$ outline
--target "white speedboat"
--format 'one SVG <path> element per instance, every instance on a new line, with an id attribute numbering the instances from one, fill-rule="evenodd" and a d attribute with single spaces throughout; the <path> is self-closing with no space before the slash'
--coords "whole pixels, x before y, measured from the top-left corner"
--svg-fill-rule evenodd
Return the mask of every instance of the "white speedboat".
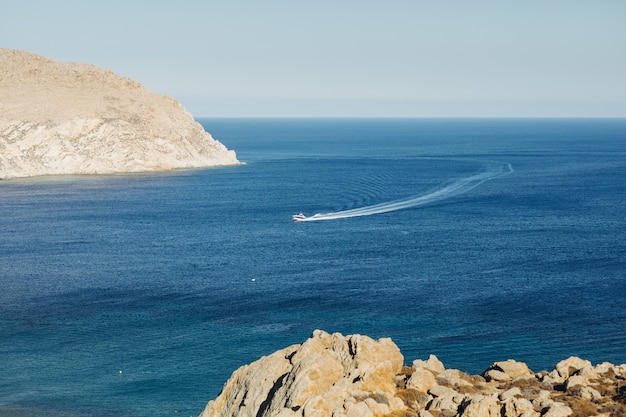
<path id="1" fill-rule="evenodd" d="M 293 215 L 292 218 L 294 222 L 298 222 L 306 220 L 306 216 L 302 213 L 298 213 L 300 214 Z"/>

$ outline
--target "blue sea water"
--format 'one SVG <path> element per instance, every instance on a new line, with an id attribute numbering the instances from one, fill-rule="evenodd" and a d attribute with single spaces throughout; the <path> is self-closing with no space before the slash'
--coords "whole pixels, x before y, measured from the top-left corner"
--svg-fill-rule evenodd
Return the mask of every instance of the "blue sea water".
<path id="1" fill-rule="evenodd" d="M 626 120 L 522 119 L 518 120 L 202 119 L 205 129 L 235 151 L 246 165 L 217 169 L 183 171 L 163 174 L 41 178 L 0 182 L 0 416 L 197 416 L 237 367 L 291 344 L 303 342 L 314 329 L 392 338 L 403 352 L 406 364 L 435 353 L 447 366 L 478 374 L 493 362 L 513 358 L 527 363 L 533 370 L 550 369 L 560 360 L 574 354 L 595 362 L 626 363 Z M 333 220 L 293 223 L 290 216 L 302 211 L 306 216 L 411 201 L 400 210 Z"/>

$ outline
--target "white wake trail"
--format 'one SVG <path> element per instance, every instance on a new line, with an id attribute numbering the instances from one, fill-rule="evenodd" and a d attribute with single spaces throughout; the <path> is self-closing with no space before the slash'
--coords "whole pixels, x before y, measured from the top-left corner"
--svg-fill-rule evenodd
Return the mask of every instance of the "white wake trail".
<path id="1" fill-rule="evenodd" d="M 485 172 L 460 179 L 448 185 L 427 194 L 407 198 L 358 208 L 334 212 L 324 213 L 318 213 L 309 217 L 303 216 L 296 221 L 314 221 L 331 220 L 385 213 L 410 208 L 423 206 L 454 197 L 467 192 L 486 181 L 509 174 L 514 171 L 510 163 L 501 163 L 489 162 L 489 169 Z"/>

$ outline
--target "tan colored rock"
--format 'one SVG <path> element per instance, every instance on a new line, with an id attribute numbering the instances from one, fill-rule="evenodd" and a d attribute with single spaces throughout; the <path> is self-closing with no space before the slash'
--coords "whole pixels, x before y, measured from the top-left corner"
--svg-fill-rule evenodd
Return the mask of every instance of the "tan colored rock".
<path id="1" fill-rule="evenodd" d="M 465 396 L 448 387 L 438 385 L 429 390 L 429 393 L 435 397 L 427 409 L 431 410 L 452 411 L 456 412 L 465 398 Z"/>
<path id="2" fill-rule="evenodd" d="M 497 362 L 489 369 L 491 376 L 500 374 L 510 382 L 486 381 L 478 376 L 470 376 L 458 370 L 446 369 L 435 360 L 415 361 L 411 373 L 402 364 L 402 357 L 397 347 L 388 339 L 374 340 L 366 336 L 345 336 L 317 331 L 302 345 L 295 345 L 237 370 L 228 381 L 219 397 L 209 403 L 201 417 L 249 417 L 387 417 L 391 416 L 448 417 L 459 416 L 490 417 L 568 417 L 585 405 L 580 401 L 590 401 L 615 415 L 626 414 L 626 407 L 614 394 L 620 391 L 623 378 L 620 373 L 623 366 L 605 365 L 593 368 L 582 360 L 566 360 L 558 367 L 567 377 L 561 376 L 558 370 L 527 375 L 526 366 L 513 361 Z M 563 385 L 554 386 L 541 380 L 551 378 L 566 381 L 568 389 L 563 390 Z M 596 381 L 588 376 L 600 376 Z"/>
<path id="3" fill-rule="evenodd" d="M 592 368 L 591 362 L 577 357 L 571 357 L 559 362 L 555 367 L 560 376 L 567 378 L 571 375 L 573 375 L 582 369 L 586 367 Z"/>
<path id="4" fill-rule="evenodd" d="M 348 409 L 346 410 L 345 417 L 374 417 L 374 415 L 370 408 L 364 402 L 355 403 L 350 405 Z"/>
<path id="5" fill-rule="evenodd" d="M 395 381 L 402 368 L 403 358 L 397 346 L 389 339 L 374 340 L 366 336 L 355 335 L 345 337 L 339 334 L 330 334 L 316 330 L 306 342 L 260 360 L 235 372 L 218 398 L 207 405 L 201 417 L 226 416 L 293 416 L 351 415 L 368 410 L 365 415 L 380 416 L 406 407 L 399 398 L 395 398 L 396 386 Z M 268 370 L 270 377 L 261 374 L 264 368 Z"/>
<path id="6" fill-rule="evenodd" d="M 333 336 L 321 330 L 315 330 L 309 339 L 307 339 L 293 355 L 290 359 L 292 364 L 298 363 L 305 358 L 321 351 L 329 349 L 333 343 Z"/>
<path id="7" fill-rule="evenodd" d="M 268 398 L 269 394 L 291 369 L 292 365 L 287 358 L 297 349 L 298 345 L 295 345 L 276 352 L 271 355 L 264 357 L 249 365 L 244 366 L 235 371 L 226 383 L 219 396 L 214 400 L 209 402 L 200 417 L 211 417 L 215 416 L 228 417 L 256 417 L 264 402 Z"/>
<path id="8" fill-rule="evenodd" d="M 274 417 L 294 417 L 298 416 L 298 414 L 292 410 L 288 409 L 282 409 L 279 413 L 273 416 Z"/>
<path id="9" fill-rule="evenodd" d="M 463 372 L 455 369 L 448 369 L 441 372 L 436 376 L 436 380 L 438 384 L 457 388 L 465 386 L 469 386 L 473 384 L 468 380 L 469 376 Z"/>
<path id="10" fill-rule="evenodd" d="M 496 369 L 492 369 L 485 371 L 483 375 L 486 379 L 487 381 L 491 381 L 506 382 L 512 380 L 511 376 L 504 372 L 500 370 Z"/>
<path id="11" fill-rule="evenodd" d="M 455 401 L 455 397 L 451 396 L 443 396 L 434 398 L 430 405 L 428 406 L 428 410 L 436 410 L 444 412 L 452 412 L 454 416 L 457 412 L 459 407 L 459 402 Z"/>
<path id="12" fill-rule="evenodd" d="M 519 396 L 521 397 L 522 393 L 519 387 L 514 387 L 502 392 L 499 396 L 499 397 L 501 401 L 505 401 L 514 397 Z"/>
<path id="13" fill-rule="evenodd" d="M 500 411 L 502 407 L 500 403 L 495 399 L 491 397 L 484 397 L 477 401 L 473 401 L 463 405 L 462 410 L 459 415 L 465 417 L 500 417 L 501 415 Z"/>
<path id="14" fill-rule="evenodd" d="M 596 365 L 595 369 L 596 373 L 601 374 L 605 374 L 611 371 L 617 374 L 617 372 L 615 372 L 615 366 L 612 364 L 608 362 L 604 362 L 597 365 Z"/>
<path id="15" fill-rule="evenodd" d="M 499 381 L 504 381 L 513 380 L 521 378 L 526 378 L 534 375 L 530 370 L 525 363 L 512 360 L 508 360 L 506 361 L 496 362 L 489 367 L 483 374 L 487 379 L 493 379 Z M 509 377 L 504 377 L 500 372 L 505 374 Z"/>
<path id="16" fill-rule="evenodd" d="M 517 412 L 515 408 L 515 405 L 512 400 L 507 400 L 509 401 L 504 401 L 504 405 L 501 409 L 501 416 L 506 417 L 518 417 L 519 414 Z"/>
<path id="17" fill-rule="evenodd" d="M 576 386 L 584 386 L 588 384 L 590 380 L 586 377 L 582 375 L 573 375 L 575 376 L 570 376 L 566 381 L 566 389 L 571 389 Z"/>
<path id="18" fill-rule="evenodd" d="M 379 402 L 374 399 L 370 397 L 364 400 L 364 402 L 368 407 L 371 411 L 374 416 L 382 416 L 386 415 L 390 413 L 390 409 L 389 404 L 383 402 Z"/>
<path id="19" fill-rule="evenodd" d="M 590 364 L 586 366 L 585 366 L 578 371 L 577 374 L 580 375 L 584 376 L 591 380 L 592 379 L 597 379 L 601 376 L 599 374 L 594 367 Z"/>
<path id="20" fill-rule="evenodd" d="M 601 400 L 602 396 L 599 391 L 589 386 L 583 386 L 580 391 L 580 394 L 581 398 L 587 399 L 591 401 L 596 401 Z"/>
<path id="21" fill-rule="evenodd" d="M 541 379 L 544 382 L 555 385 L 556 384 L 561 384 L 565 382 L 565 378 L 561 376 L 557 370 L 556 369 L 544 375 Z"/>
<path id="22" fill-rule="evenodd" d="M 332 346 L 339 354 L 344 366 L 344 374 L 355 380 L 355 387 L 364 390 L 374 390 L 391 391 L 395 390 L 395 376 L 400 372 L 403 365 L 404 359 L 396 345 L 389 338 L 383 338 L 375 341 L 367 336 L 355 335 L 344 338 L 340 335 L 334 334 L 335 340 Z"/>
<path id="23" fill-rule="evenodd" d="M 290 409 L 302 407 L 306 400 L 312 397 L 321 396 L 333 385 L 338 381 L 343 378 L 343 368 L 335 352 L 327 350 L 316 352 L 310 356 L 304 358 L 295 364 L 284 380 L 283 384 L 276 393 L 272 402 L 271 411 L 280 409 L 285 407 Z"/>
<path id="24" fill-rule="evenodd" d="M 539 417 L 540 413 L 534 409 L 533 404 L 528 400 L 524 398 L 517 397 L 513 397 L 503 402 L 503 409 L 502 407 L 504 417 Z"/>
<path id="25" fill-rule="evenodd" d="M 453 397 L 457 395 L 459 395 L 459 393 L 453 389 L 445 386 L 444 386 L 437 385 L 432 388 L 429 391 L 430 394 L 436 397 Z"/>
<path id="26" fill-rule="evenodd" d="M 541 390 L 535 398 L 531 401 L 535 410 L 541 410 L 548 407 L 553 404 L 554 401 L 551 399 L 551 395 L 550 391 L 545 390 Z"/>
<path id="27" fill-rule="evenodd" d="M 518 416 L 531 417 L 539 416 L 539 413 L 535 411 L 533 406 L 531 402 L 524 398 L 519 398 L 515 397 L 511 401 L 514 407 L 515 412 L 511 415 Z"/>
<path id="28" fill-rule="evenodd" d="M 212 138 L 175 99 L 151 93 L 137 82 L 114 74 L 110 71 L 89 64 L 63 63 L 21 51 L 0 48 L 0 179 L 45 175 L 72 174 L 101 174 L 154 171 L 232 165 L 239 163 L 234 152 Z"/>
<path id="29" fill-rule="evenodd" d="M 333 411 L 328 402 L 324 400 L 323 396 L 316 396 L 308 399 L 305 403 L 302 409 L 302 415 L 305 417 L 325 417 L 331 415 Z M 285 410 L 284 408 L 281 410 Z"/>
<path id="30" fill-rule="evenodd" d="M 394 396 L 389 398 L 389 408 L 393 413 L 393 411 L 402 410 L 406 409 L 404 402 L 399 398 Z"/>
<path id="31" fill-rule="evenodd" d="M 547 412 L 542 413 L 542 417 L 568 417 L 573 415 L 573 410 L 568 406 L 562 403 L 558 402 L 554 402 L 553 404 L 549 406 Z"/>
<path id="32" fill-rule="evenodd" d="M 427 369 L 419 368 L 413 372 L 411 376 L 407 382 L 407 388 L 411 388 L 426 393 L 437 384 L 436 379 L 432 372 Z"/>
<path id="33" fill-rule="evenodd" d="M 360 396 L 360 391 L 357 389 L 349 378 L 344 377 L 338 381 L 325 392 L 322 397 L 328 406 L 328 408 L 332 410 L 344 408 L 346 401 L 351 402 L 353 399 L 356 403 L 355 397 L 359 397 L 360 402 L 367 397 L 368 393 L 364 393 Z"/>
<path id="34" fill-rule="evenodd" d="M 425 360 L 414 360 L 412 364 L 413 369 L 425 369 L 429 370 L 435 374 L 437 374 L 445 370 L 445 368 L 443 364 L 436 356 L 431 354 L 428 360 L 424 361 Z"/>

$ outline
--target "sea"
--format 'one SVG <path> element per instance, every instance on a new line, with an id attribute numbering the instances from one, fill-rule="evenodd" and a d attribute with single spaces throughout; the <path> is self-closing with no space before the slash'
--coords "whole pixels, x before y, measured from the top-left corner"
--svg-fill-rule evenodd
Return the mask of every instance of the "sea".
<path id="1" fill-rule="evenodd" d="M 533 371 L 549 370 L 568 356 L 618 364 L 626 363 L 626 119 L 198 119 L 207 131 L 238 154 L 243 166 L 131 175 L 45 177 L 0 181 L 0 417 L 142 417 L 197 416 L 237 368 L 284 347 L 305 341 L 314 330 L 393 338 L 409 365 L 434 353 L 447 367 L 478 375 L 494 362 L 510 359 L 526 362 Z M 306 221 L 294 222 L 292 216 L 301 212 Z"/>

